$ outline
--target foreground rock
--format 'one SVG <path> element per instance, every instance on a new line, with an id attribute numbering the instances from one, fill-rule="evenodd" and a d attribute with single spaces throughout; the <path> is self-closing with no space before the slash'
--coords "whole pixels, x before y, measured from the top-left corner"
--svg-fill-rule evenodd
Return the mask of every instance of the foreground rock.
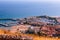
<path id="1" fill-rule="evenodd" d="M 13 33 L 9 31 L 5 30 L 1 30 L 0 28 L 0 40 L 33 40 L 33 38 L 29 36 L 21 34 L 16 32 L 15 34 L 15 32 Z"/>

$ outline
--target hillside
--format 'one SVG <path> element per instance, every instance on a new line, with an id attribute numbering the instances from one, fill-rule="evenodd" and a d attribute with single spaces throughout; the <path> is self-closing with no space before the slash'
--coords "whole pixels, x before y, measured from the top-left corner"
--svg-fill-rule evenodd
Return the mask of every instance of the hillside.
<path id="1" fill-rule="evenodd" d="M 18 19 L 1 19 L 0 21 L 4 20 L 3 21 L 5 22 L 1 23 L 3 22 L 0 22 L 0 27 L 3 27 L 1 28 L 0 29 L 0 39 L 3 40 L 60 40 L 60 18 L 59 17 L 55 17 L 43 16 L 32 16 L 34 17 L 30 17 Z M 6 28 L 7 27 L 9 28 Z"/>

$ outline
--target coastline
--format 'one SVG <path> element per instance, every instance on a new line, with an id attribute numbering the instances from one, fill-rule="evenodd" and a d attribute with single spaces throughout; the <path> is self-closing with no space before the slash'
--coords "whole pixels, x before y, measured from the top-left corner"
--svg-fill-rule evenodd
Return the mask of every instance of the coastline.
<path id="1" fill-rule="evenodd" d="M 60 30 L 59 29 L 60 28 L 60 24 L 59 21 L 57 21 L 57 19 L 55 17 L 49 17 L 49 16 L 34 16 L 34 17 L 22 18 L 22 19 L 13 19 L 13 20 L 8 19 L 9 21 L 7 22 L 6 23 L 8 26 L 5 25 L 5 24 L 0 24 L 1 25 L 1 27 L 4 26 L 4 28 L 0 28 L 0 36 L 2 36 L 6 38 L 6 35 L 7 37 L 11 37 L 12 38 L 12 35 L 14 40 L 14 37 L 17 38 L 18 37 L 19 39 L 18 40 L 20 40 L 20 35 L 21 35 L 22 39 L 23 40 L 23 38 L 29 39 L 29 40 L 60 40 L 60 35 L 59 35 L 60 34 Z M 29 36 L 31 39 L 29 39 Z M 11 22 L 9 23 L 9 21 Z M 9 25 L 11 25 L 10 27 Z M 17 37 L 15 37 L 16 35 Z M 17 39 L 15 39 L 15 40 L 17 40 Z M 10 24 L 8 25 L 8 24 Z M 7 28 L 5 29 L 5 28 Z M 10 35 L 8 36 L 8 35 Z M 7 20 L 7 19 L 6 19 Z M 8 28 L 9 28 L 9 29 Z M 17 36 L 18 35 L 18 36 Z M 25 36 L 24 35 L 25 35 Z M 4 39 L 4 38 L 3 38 Z M 6 39 L 7 40 L 7 39 Z"/>

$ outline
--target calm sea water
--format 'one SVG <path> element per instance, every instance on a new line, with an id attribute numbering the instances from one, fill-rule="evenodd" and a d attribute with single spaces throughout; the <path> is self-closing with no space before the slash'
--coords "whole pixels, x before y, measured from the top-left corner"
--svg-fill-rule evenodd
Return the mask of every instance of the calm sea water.
<path id="1" fill-rule="evenodd" d="M 37 3 L 39 2 L 0 2 L 0 18 L 21 18 L 31 16 L 37 16 L 42 15 L 55 16 L 60 16 L 60 3 L 54 3 L 42 2 Z"/>

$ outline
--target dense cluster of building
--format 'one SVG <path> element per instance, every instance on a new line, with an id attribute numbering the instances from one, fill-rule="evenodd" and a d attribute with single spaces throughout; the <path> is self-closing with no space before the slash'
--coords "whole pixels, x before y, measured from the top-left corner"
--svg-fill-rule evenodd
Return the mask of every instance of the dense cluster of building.
<path id="1" fill-rule="evenodd" d="M 44 16 L 33 16 L 35 17 L 24 18 L 19 20 L 19 25 L 15 26 L 15 27 L 14 29 L 14 25 L 12 29 L 18 30 L 23 33 L 32 33 L 41 35 L 44 34 L 42 35 L 53 36 L 60 36 L 60 22 L 56 20 L 58 19 L 54 17 Z M 21 25 L 22 25 L 22 26 L 21 27 Z"/>

